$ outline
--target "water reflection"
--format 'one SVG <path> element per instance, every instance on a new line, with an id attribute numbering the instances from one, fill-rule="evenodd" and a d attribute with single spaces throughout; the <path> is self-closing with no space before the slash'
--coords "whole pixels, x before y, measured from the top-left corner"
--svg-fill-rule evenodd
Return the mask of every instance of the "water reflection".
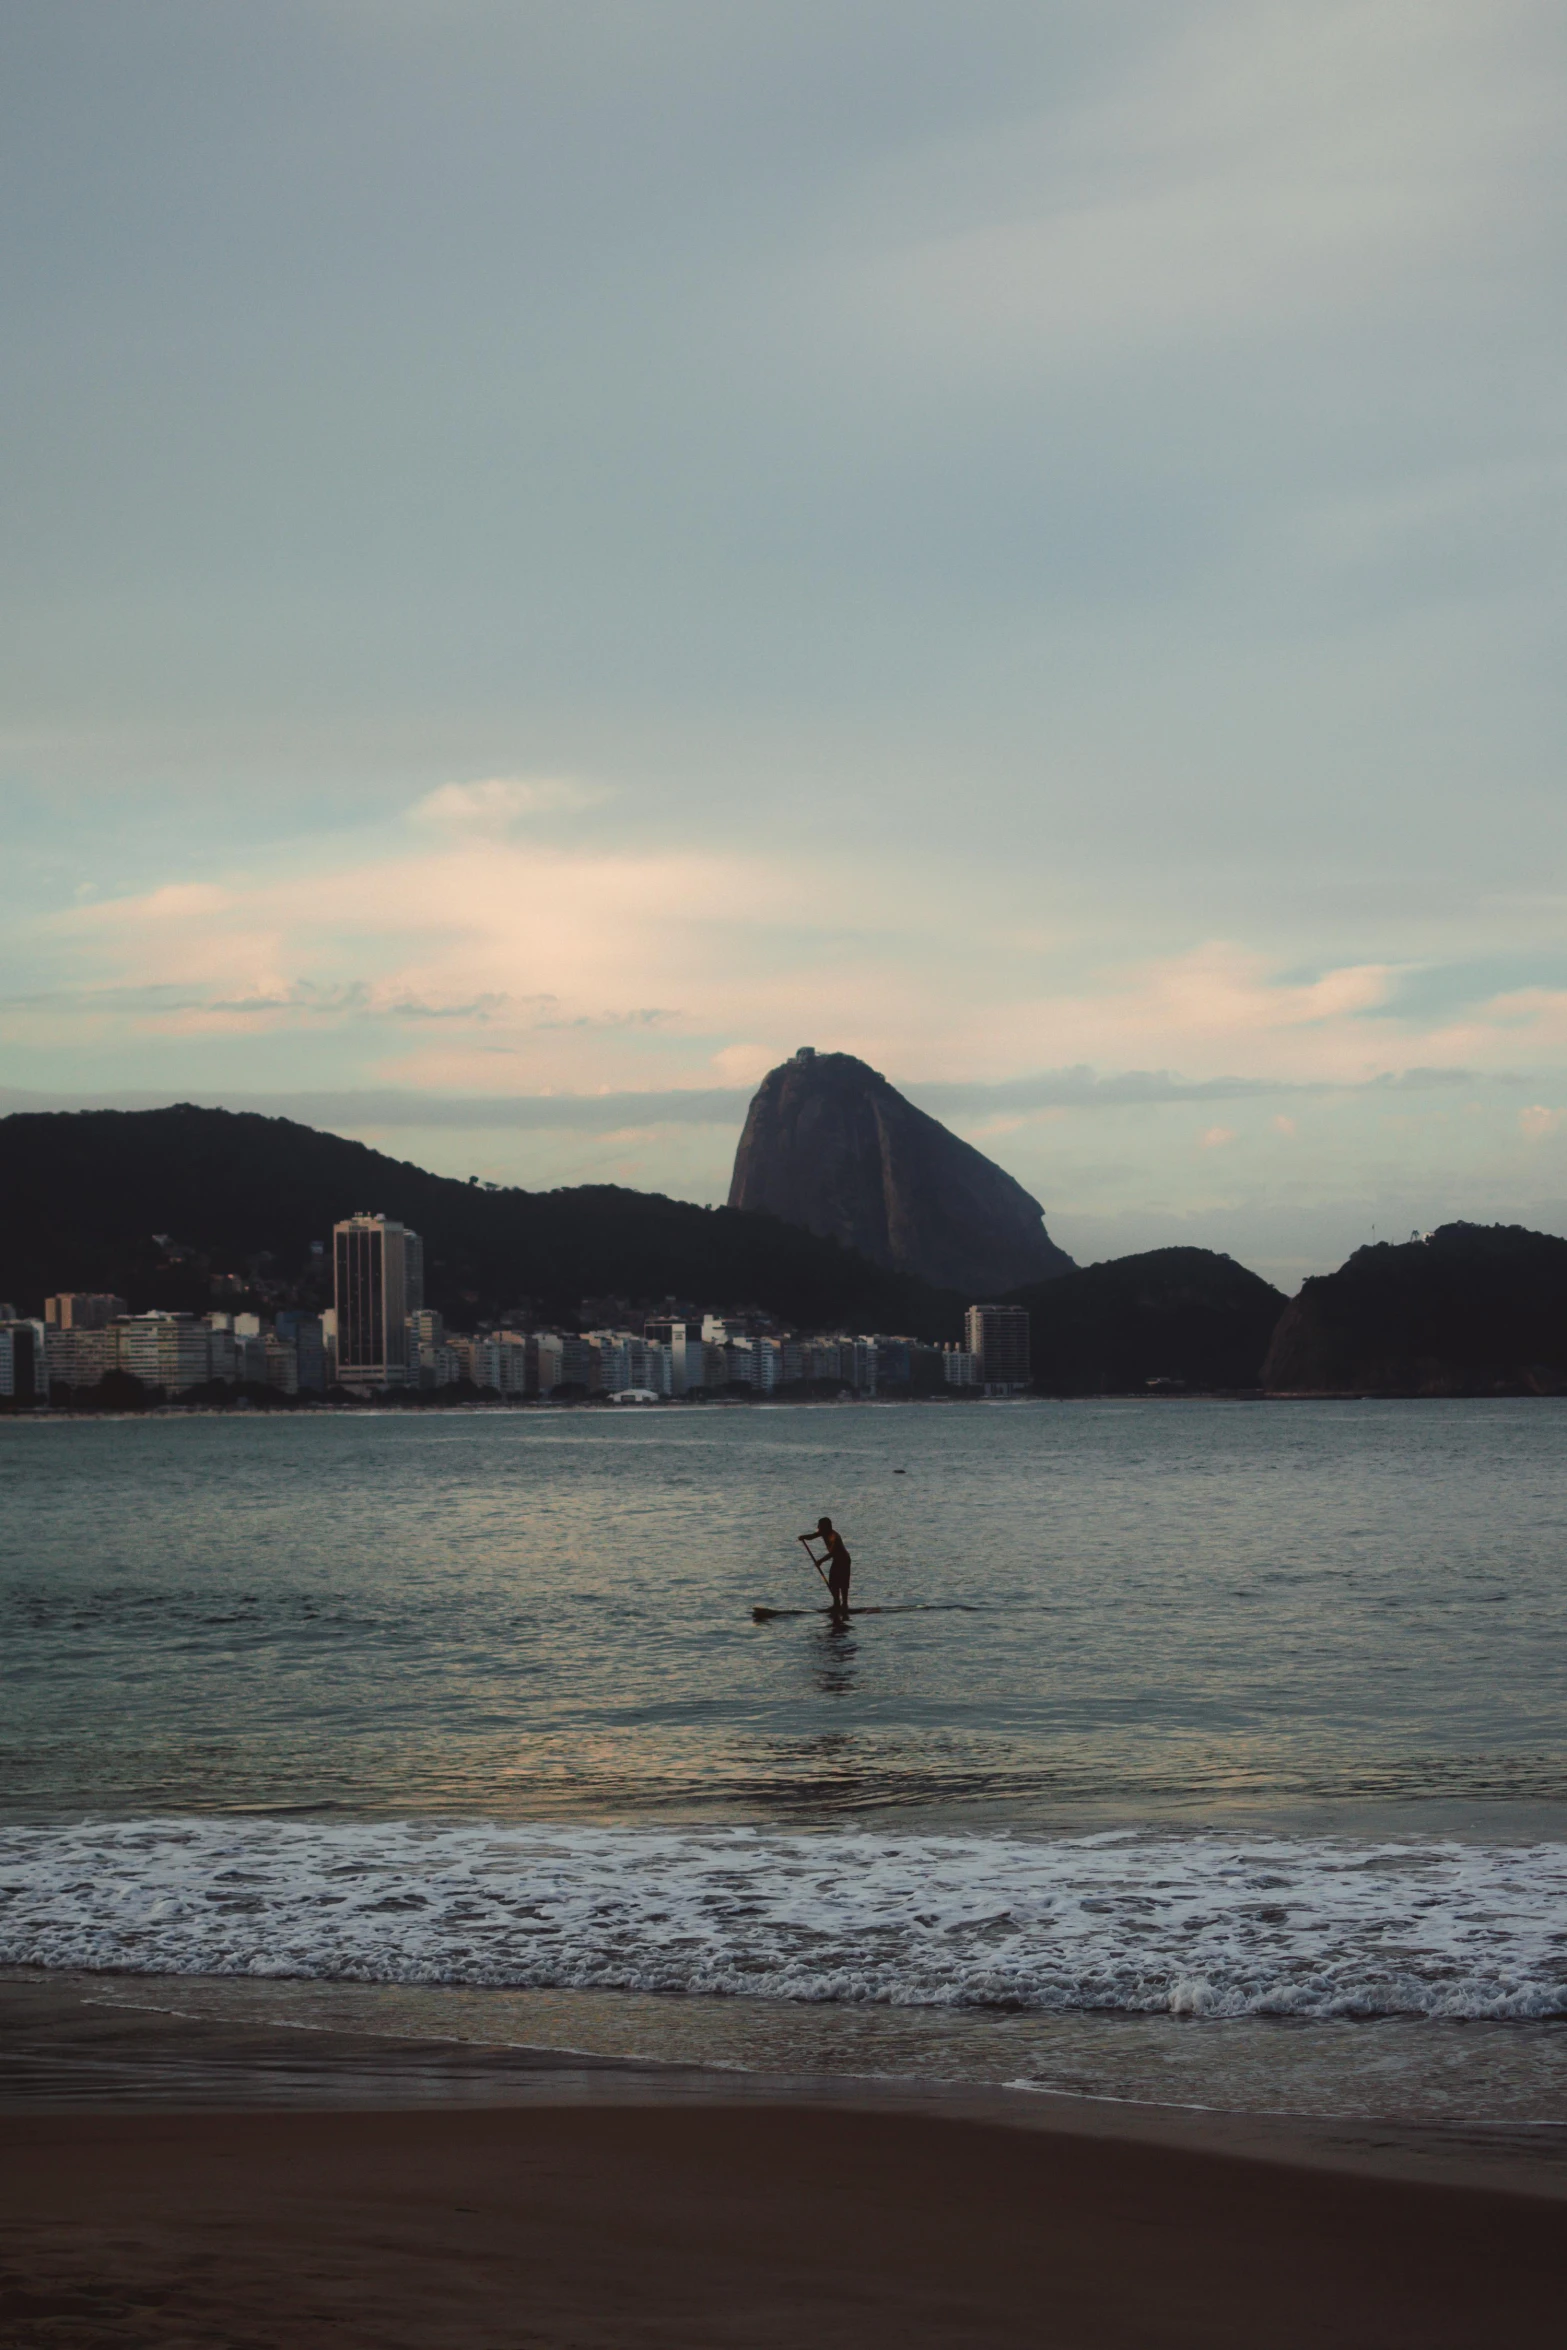
<path id="1" fill-rule="evenodd" d="M 859 1643 L 850 1624 L 831 1621 L 823 1629 L 819 1637 L 816 1686 L 825 1695 L 840 1698 L 853 1692 L 858 1686 Z"/>

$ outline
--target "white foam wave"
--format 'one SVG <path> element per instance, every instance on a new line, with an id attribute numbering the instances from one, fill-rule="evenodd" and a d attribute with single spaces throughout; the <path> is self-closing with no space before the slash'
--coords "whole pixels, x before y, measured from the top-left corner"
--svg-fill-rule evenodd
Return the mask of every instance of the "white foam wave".
<path id="1" fill-rule="evenodd" d="M 408 1823 L 161 1820 L 0 1828 L 0 1962 L 60 1968 L 749 1995 L 796 2000 L 1161 2012 L 1194 2017 L 1391 2015 L 1518 2019 L 1567 2015 L 1567 1848 L 1145 1833 L 1044 1840 L 1005 1835 L 903 1836 Z"/>

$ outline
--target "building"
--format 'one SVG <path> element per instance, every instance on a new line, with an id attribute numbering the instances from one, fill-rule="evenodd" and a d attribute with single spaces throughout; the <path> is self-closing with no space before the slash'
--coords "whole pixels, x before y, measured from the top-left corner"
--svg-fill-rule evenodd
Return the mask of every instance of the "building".
<path id="1" fill-rule="evenodd" d="M 101 1330 L 128 1313 L 127 1301 L 111 1293 L 60 1293 L 45 1300 L 44 1323 L 47 1328 L 63 1330 Z"/>
<path id="2" fill-rule="evenodd" d="M 45 1332 L 45 1353 L 49 1382 L 75 1390 L 96 1387 L 107 1373 L 118 1368 L 118 1343 L 115 1328 L 84 1328 L 48 1326 Z"/>
<path id="3" fill-rule="evenodd" d="M 596 1358 L 590 1339 L 580 1336 L 561 1336 L 557 1385 L 590 1390 L 595 1376 Z M 543 1375 L 543 1356 L 541 1350 L 541 1380 Z"/>
<path id="4" fill-rule="evenodd" d="M 1013 1393 L 1027 1388 L 1030 1378 L 1030 1322 L 1026 1308 L 991 1304 L 970 1305 L 965 1316 L 965 1346 L 979 1363 L 978 1383 L 991 1393 Z"/>
<path id="5" fill-rule="evenodd" d="M 454 1339 L 451 1343 L 458 1361 L 460 1374 L 468 1378 L 475 1387 L 509 1397 L 522 1397 L 538 1391 L 538 1344 L 524 1332 L 502 1328 L 480 1336 Z"/>
<path id="6" fill-rule="evenodd" d="M 676 1396 L 685 1396 L 691 1383 L 688 1368 L 688 1325 L 685 1319 L 676 1317 L 649 1320 L 644 1323 L 644 1336 L 647 1342 L 661 1346 L 666 1351 L 669 1367 L 669 1385 L 666 1392 Z M 696 1367 L 700 1376 L 700 1362 Z"/>
<path id="7" fill-rule="evenodd" d="M 286 1309 L 277 1313 L 275 1320 L 275 1333 L 278 1339 L 293 1346 L 295 1350 L 298 1392 L 323 1392 L 328 1384 L 327 1370 L 326 1337 L 321 1316 L 301 1309 Z"/>
<path id="8" fill-rule="evenodd" d="M 983 1386 L 980 1358 L 971 1351 L 954 1347 L 942 1349 L 942 1368 L 944 1384 L 962 1389 Z"/>
<path id="9" fill-rule="evenodd" d="M 587 1336 L 593 1356 L 593 1367 L 588 1383 L 593 1392 L 613 1395 L 632 1390 L 663 1395 L 671 1392 L 672 1367 L 670 1349 L 659 1341 L 628 1329 L 594 1331 Z"/>
<path id="10" fill-rule="evenodd" d="M 233 1329 L 233 1316 L 223 1312 L 211 1312 L 206 1318 L 208 1333 L 209 1378 L 234 1384 L 236 1378 L 236 1346 Z"/>
<path id="11" fill-rule="evenodd" d="M 0 1397 L 18 1405 L 47 1402 L 50 1376 L 46 1352 L 46 1324 L 29 1318 L 9 1317 L 0 1321 Z"/>
<path id="12" fill-rule="evenodd" d="M 143 1385 L 174 1396 L 207 1383 L 211 1375 L 211 1333 L 206 1324 L 186 1314 L 151 1312 L 122 1318 L 112 1326 L 117 1341 L 118 1369 L 140 1380 Z"/>
<path id="13" fill-rule="evenodd" d="M 421 1237 L 405 1226 L 381 1215 L 358 1213 L 333 1227 L 334 1308 L 336 1323 L 336 1375 L 342 1385 L 367 1389 L 402 1386 L 408 1378 L 408 1319 L 423 1309 L 423 1254 Z"/>
<path id="14" fill-rule="evenodd" d="M 407 1318 L 406 1384 L 427 1391 L 455 1384 L 468 1373 L 463 1353 L 448 1337 L 442 1315 L 438 1310 L 420 1307 L 410 1312 Z"/>
<path id="15" fill-rule="evenodd" d="M 902 1335 L 878 1337 L 878 1390 L 913 1396 L 937 1393 L 948 1383 L 947 1350 Z"/>

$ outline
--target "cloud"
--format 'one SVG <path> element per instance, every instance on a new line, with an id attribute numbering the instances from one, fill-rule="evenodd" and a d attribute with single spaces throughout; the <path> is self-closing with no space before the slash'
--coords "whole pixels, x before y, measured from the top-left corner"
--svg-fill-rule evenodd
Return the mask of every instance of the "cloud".
<path id="1" fill-rule="evenodd" d="M 1519 1126 L 1522 1133 L 1531 1140 L 1540 1140 L 1560 1130 L 1567 1119 L 1567 1111 L 1549 1108 L 1542 1105 L 1530 1105 L 1519 1111 Z"/>
<path id="2" fill-rule="evenodd" d="M 442 785 L 417 802 L 410 813 L 413 820 L 452 834 L 503 837 L 526 818 L 584 808 L 604 801 L 609 795 L 605 788 L 556 777 L 536 778 L 513 776 Z"/>
<path id="3" fill-rule="evenodd" d="M 197 1102 L 325 1126 L 606 1134 L 674 1126 L 707 1126 L 738 1130 L 753 1095 L 755 1079 L 742 1084 L 554 1093 L 436 1091 L 405 1087 L 261 1090 L 204 1087 L 189 1095 Z M 1008 1084 L 937 1088 L 910 1081 L 904 1089 L 921 1107 L 961 1125 L 976 1139 L 1020 1132 L 1029 1121 L 1009 1108 L 1023 1091 L 1053 1119 L 1067 1109 L 1087 1114 L 1128 1113 L 1196 1102 L 1293 1092 L 1375 1101 L 1389 1090 L 1380 1079 L 1358 1088 L 1293 1087 L 1240 1081 L 1188 1086 L 1168 1076 L 1122 1077 L 1079 1069 Z M 168 1102 L 170 1092 L 141 1089 L 69 1093 L 0 1087 L 0 1111 L 102 1107 L 143 1108 Z M 1567 1113 L 1537 1110 L 1520 1113 L 1523 1120 L 1549 1120 L 1550 1127 L 1525 1126 L 1525 1132 L 1550 1131 Z M 1235 1129 L 1215 1125 L 1200 1137 L 1204 1148 L 1237 1139 Z M 1281 1114 L 1271 1121 L 1277 1132 L 1295 1134 L 1297 1121 Z M 1435 1072 L 1428 1082 L 1445 1088 L 1448 1072 Z"/>
<path id="4" fill-rule="evenodd" d="M 499 1055 L 513 1065 L 519 1091 L 565 1093 L 642 1091 L 653 1055 L 659 1085 L 751 1082 L 805 1038 L 857 1054 L 907 1084 L 935 1115 L 982 1117 L 1372 1085 L 1449 1086 L 1558 1058 L 1567 1046 L 1567 995 L 1514 988 L 1444 1024 L 1399 1009 L 1399 964 L 1354 960 L 1303 973 L 1223 938 L 1131 962 L 1067 960 L 1037 924 L 1008 921 L 1002 890 L 985 925 L 942 917 L 954 883 L 891 847 L 874 873 L 813 858 L 666 848 L 569 847 L 531 835 L 456 825 L 410 854 L 405 836 L 327 864 L 284 858 L 272 869 L 72 906 L 34 925 L 31 943 L 59 976 L 0 1005 L 11 1041 L 59 1044 L 75 1021 L 101 1038 L 118 1024 L 128 1042 L 311 1032 L 354 1040 L 335 1072 L 345 1082 L 488 1094 Z"/>

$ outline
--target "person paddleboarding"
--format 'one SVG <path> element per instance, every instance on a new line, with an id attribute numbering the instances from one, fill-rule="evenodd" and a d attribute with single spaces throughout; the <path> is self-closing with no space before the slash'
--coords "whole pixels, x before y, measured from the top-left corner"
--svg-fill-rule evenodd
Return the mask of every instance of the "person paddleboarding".
<path id="1" fill-rule="evenodd" d="M 852 1561 L 843 1539 L 834 1527 L 830 1518 L 824 1515 L 819 1520 L 814 1533 L 798 1537 L 808 1547 L 813 1540 L 819 1541 L 826 1550 L 826 1578 L 833 1616 L 842 1617 L 849 1613 L 849 1593 Z"/>

